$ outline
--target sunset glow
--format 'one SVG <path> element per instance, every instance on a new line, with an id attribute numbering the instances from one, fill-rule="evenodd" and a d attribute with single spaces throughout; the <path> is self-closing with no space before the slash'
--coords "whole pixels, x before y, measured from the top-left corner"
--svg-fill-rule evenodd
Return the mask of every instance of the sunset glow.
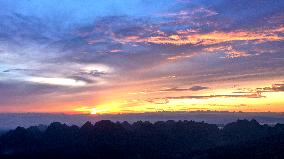
<path id="1" fill-rule="evenodd" d="M 34 0 L 26 1 L 0 1 L 0 112 L 54 112 L 88 114 L 108 114 L 177 111 L 207 111 L 284 112 L 284 10 L 284 1 L 264 1 L 256 4 L 252 1 L 209 1 L 195 0 L 191 1 L 179 0 L 174 1 L 170 0 L 141 1 L 137 0 L 113 1 L 102 1 L 98 3 L 93 1 L 38 1 Z"/>

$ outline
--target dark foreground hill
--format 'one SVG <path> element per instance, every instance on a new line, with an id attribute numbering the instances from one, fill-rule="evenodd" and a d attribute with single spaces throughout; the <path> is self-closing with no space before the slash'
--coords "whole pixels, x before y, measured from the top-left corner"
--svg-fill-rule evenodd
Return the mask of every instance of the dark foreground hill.
<path id="1" fill-rule="evenodd" d="M 78 158 L 82 159 L 86 158 L 103 159 L 182 159 L 186 158 L 201 159 L 218 159 L 222 158 L 231 159 L 243 158 L 266 159 L 284 159 L 284 124 L 278 124 L 273 127 L 265 125 L 261 125 L 255 120 L 239 120 L 233 123 L 227 124 L 224 128 L 220 129 L 215 125 L 202 122 L 186 121 L 171 121 L 151 123 L 149 122 L 137 122 L 130 124 L 126 122 L 116 123 L 107 120 L 103 120 L 92 125 L 90 122 L 85 123 L 82 127 L 70 126 L 56 122 L 51 124 L 46 128 L 38 127 L 23 128 L 19 127 L 6 133 L 0 137 L 0 158 L 59 158 Z"/>

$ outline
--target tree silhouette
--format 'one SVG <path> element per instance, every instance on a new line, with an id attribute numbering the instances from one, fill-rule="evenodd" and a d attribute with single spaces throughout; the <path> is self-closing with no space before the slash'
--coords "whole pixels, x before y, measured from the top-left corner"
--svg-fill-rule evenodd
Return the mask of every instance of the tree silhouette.
<path id="1" fill-rule="evenodd" d="M 27 129 L 19 127 L 4 134 L 0 137 L 0 158 L 89 158 L 106 159 L 110 158 L 133 159 L 149 158 L 166 159 L 197 158 L 255 158 L 259 159 L 264 158 L 284 158 L 284 124 L 277 124 L 273 127 L 259 124 L 256 120 L 240 120 L 226 125 L 220 130 L 217 125 L 191 121 L 160 121 L 153 123 L 145 121 L 138 121 L 132 124 L 125 122 L 112 122 L 108 120 L 103 120 L 93 124 L 87 121 L 82 127 L 70 126 L 57 122 L 51 123 L 48 127 L 40 126 L 33 126 Z"/>

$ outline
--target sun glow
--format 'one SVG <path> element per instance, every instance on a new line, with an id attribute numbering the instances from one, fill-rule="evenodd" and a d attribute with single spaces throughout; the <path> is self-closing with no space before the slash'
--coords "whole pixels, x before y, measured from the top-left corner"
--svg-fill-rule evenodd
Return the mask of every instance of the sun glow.
<path id="1" fill-rule="evenodd" d="M 196 111 L 202 110 L 203 111 L 209 110 L 214 111 L 232 111 L 255 112 L 264 112 L 268 111 L 277 112 L 283 112 L 283 99 L 282 101 L 283 92 L 279 91 L 279 88 L 273 87 L 273 83 L 282 83 L 277 80 L 272 80 L 265 83 L 261 80 L 253 83 L 249 82 L 238 82 L 238 86 L 232 87 L 234 83 L 218 84 L 213 83 L 205 85 L 211 89 L 207 89 L 198 91 L 175 91 L 169 92 L 149 93 L 143 88 L 137 88 L 137 90 L 131 87 L 119 89 L 119 88 L 104 92 L 105 94 L 100 96 L 96 96 L 95 104 L 91 101 L 84 106 L 78 106 L 73 109 L 76 113 L 93 114 L 93 115 L 108 114 L 138 113 L 153 112 L 157 112 Z M 158 92 L 159 88 L 156 89 L 152 88 L 153 92 Z M 257 91 L 263 91 L 258 94 Z M 135 92 L 130 94 L 129 92 Z"/>
<path id="2" fill-rule="evenodd" d="M 94 114 L 93 115 L 97 114 L 97 112 L 96 108 L 92 108 L 90 114 Z"/>

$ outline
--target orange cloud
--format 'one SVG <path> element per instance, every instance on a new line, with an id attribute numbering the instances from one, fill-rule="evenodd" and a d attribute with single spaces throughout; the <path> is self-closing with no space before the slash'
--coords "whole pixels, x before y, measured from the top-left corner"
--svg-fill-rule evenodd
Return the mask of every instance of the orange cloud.
<path id="1" fill-rule="evenodd" d="M 274 41 L 279 41 L 284 40 L 284 37 L 279 35 L 278 34 L 284 31 L 284 26 L 279 27 L 271 29 L 252 31 L 243 30 L 228 32 L 216 31 L 208 33 L 200 33 L 196 31 L 188 30 L 183 31 L 179 31 L 174 34 L 166 36 L 154 36 L 147 38 L 144 39 L 144 42 L 147 42 L 157 44 L 161 44 L 182 45 L 192 44 L 195 45 L 210 45 L 228 42 L 239 41 L 255 41 L 259 42 Z"/>
<path id="2" fill-rule="evenodd" d="M 114 36 L 113 37 L 114 41 L 118 42 L 122 44 L 133 43 L 139 43 L 144 42 L 143 38 L 141 38 L 141 37 L 137 35 L 138 36 L 134 35 L 132 36 L 126 36 L 122 38 L 118 38 Z"/>
<path id="3" fill-rule="evenodd" d="M 173 61 L 174 61 L 182 59 L 190 58 L 194 56 L 196 54 L 186 54 L 182 53 L 184 54 L 171 56 L 166 59 Z"/>
<path id="4" fill-rule="evenodd" d="M 190 44 L 195 45 L 213 45 L 230 42 L 241 41 L 253 41 L 261 43 L 271 41 L 279 41 L 284 40 L 284 38 L 281 34 L 284 30 L 284 26 L 279 26 L 281 27 L 266 29 L 259 29 L 255 31 L 249 30 L 240 30 L 228 32 L 220 31 L 215 31 L 207 33 L 203 33 L 199 30 L 195 30 L 191 29 L 177 31 L 173 34 L 168 35 L 165 33 L 158 30 L 152 32 L 156 35 L 148 37 L 144 35 L 135 35 L 123 37 L 116 37 L 114 34 L 113 36 L 114 41 L 124 44 L 129 43 L 149 43 L 158 44 L 181 45 L 186 45 Z M 229 57 L 236 57 L 243 56 L 246 54 L 243 52 L 238 52 L 234 50 L 226 49 L 231 51 L 229 51 Z"/>

